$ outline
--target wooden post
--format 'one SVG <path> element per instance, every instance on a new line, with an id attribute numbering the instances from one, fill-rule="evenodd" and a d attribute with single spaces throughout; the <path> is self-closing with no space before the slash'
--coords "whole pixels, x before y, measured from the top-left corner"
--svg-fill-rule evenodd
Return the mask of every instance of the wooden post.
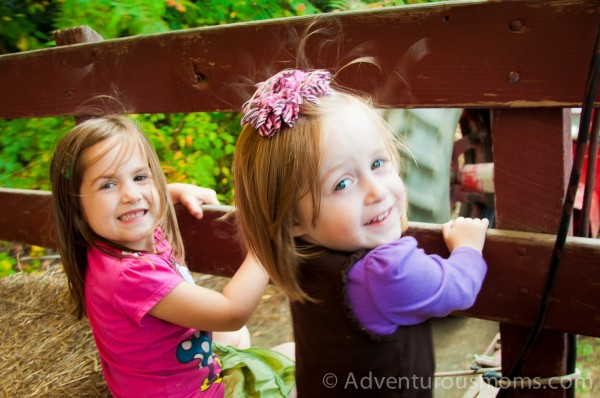
<path id="1" fill-rule="evenodd" d="M 571 123 L 570 110 L 547 108 L 539 109 L 495 109 L 492 113 L 492 131 L 495 166 L 495 179 L 497 228 L 556 234 L 572 163 L 572 143 L 570 135 Z M 558 331 L 543 329 L 523 367 L 519 377 L 551 377 L 565 374 L 568 351 L 566 334 Z M 529 327 L 500 323 L 503 377 L 508 375 L 518 356 L 530 331 Z M 566 397 L 566 391 L 562 389 L 516 389 L 508 392 L 508 397 Z M 540 298 L 541 292 L 527 292 Z M 560 268 L 556 277 L 560 278 Z M 515 280 L 515 290 L 519 281 Z"/>
<path id="2" fill-rule="evenodd" d="M 54 33 L 54 38 L 57 46 L 63 46 L 83 43 L 104 41 L 103 37 L 91 28 L 86 25 L 59 30 Z M 83 115 L 74 115 L 75 124 L 79 124 L 89 118 L 91 116 Z M 66 96 L 72 95 L 71 89 L 66 89 Z"/>
<path id="3" fill-rule="evenodd" d="M 102 36 L 96 32 L 91 28 L 85 25 L 77 27 L 71 28 L 56 31 L 54 34 L 54 38 L 58 46 L 60 46 L 90 42 L 95 42 L 104 40 Z"/>

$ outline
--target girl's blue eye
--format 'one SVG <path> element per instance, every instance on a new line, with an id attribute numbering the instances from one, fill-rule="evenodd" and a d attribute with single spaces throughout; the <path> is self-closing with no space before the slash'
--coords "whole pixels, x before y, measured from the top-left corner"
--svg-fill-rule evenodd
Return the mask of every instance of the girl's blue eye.
<path id="1" fill-rule="evenodd" d="M 138 175 L 134 177 L 134 181 L 142 181 L 148 178 L 148 176 L 144 175 Z"/>
<path id="2" fill-rule="evenodd" d="M 334 190 L 335 191 L 343 190 L 343 189 L 347 188 L 350 183 L 350 180 L 348 179 L 343 179 L 343 180 L 339 182 L 336 186 Z"/>
<path id="3" fill-rule="evenodd" d="M 113 188 L 116 184 L 113 182 L 109 182 L 107 183 L 102 185 L 101 188 L 102 189 L 108 189 Z"/>
<path id="4" fill-rule="evenodd" d="M 383 165 L 383 160 L 379 159 L 375 161 L 374 161 L 371 166 L 371 170 L 373 170 L 379 168 Z"/>

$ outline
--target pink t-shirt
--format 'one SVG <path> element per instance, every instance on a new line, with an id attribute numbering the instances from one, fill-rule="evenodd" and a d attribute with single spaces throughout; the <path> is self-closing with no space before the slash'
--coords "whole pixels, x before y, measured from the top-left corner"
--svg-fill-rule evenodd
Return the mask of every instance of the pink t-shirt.
<path id="1" fill-rule="evenodd" d="M 114 397 L 223 397 L 224 389 L 220 375 L 221 369 L 218 359 L 212 355 L 212 333 L 182 327 L 150 316 L 147 312 L 154 306 L 179 283 L 187 283 L 173 265 L 170 256 L 172 250 L 169 244 L 161 238 L 161 234 L 158 229 L 155 234 L 158 254 L 137 253 L 125 258 L 112 257 L 95 248 L 88 249 L 88 267 L 85 283 L 86 309 L 100 357 L 105 378 Z"/>

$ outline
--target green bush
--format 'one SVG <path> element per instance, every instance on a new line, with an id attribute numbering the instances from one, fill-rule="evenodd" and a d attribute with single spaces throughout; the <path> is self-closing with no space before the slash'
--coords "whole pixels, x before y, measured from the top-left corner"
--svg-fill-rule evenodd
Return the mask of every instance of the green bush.
<path id="1" fill-rule="evenodd" d="M 14 271 L 15 260 L 6 252 L 0 252 L 0 277 L 8 276 L 9 275 L 13 273 Z"/>
<path id="2" fill-rule="evenodd" d="M 137 118 L 143 131 L 148 135 L 157 151 L 166 176 L 169 182 L 185 182 L 216 189 L 221 204 L 232 204 L 230 173 L 232 156 L 239 131 L 239 113 L 199 113 L 181 114 L 172 114 L 137 115 Z"/>
<path id="3" fill-rule="evenodd" d="M 50 190 L 48 172 L 52 151 L 59 136 L 73 125 L 67 118 L 45 118 L 43 119 L 18 119 L 10 121 L 0 119 L 0 186 L 13 188 Z"/>
<path id="4" fill-rule="evenodd" d="M 168 181 L 173 182 L 186 182 L 216 189 L 221 201 L 228 204 L 231 202 L 230 168 L 232 155 L 239 130 L 239 113 L 198 113 L 180 114 L 147 114 L 130 116 L 138 121 L 142 130 L 148 135 L 156 149 Z M 75 125 L 71 118 L 45 118 L 41 119 L 19 119 L 11 121 L 0 120 L 0 185 L 4 187 L 28 189 L 50 190 L 49 175 L 49 165 L 56 142 L 69 129 Z"/>

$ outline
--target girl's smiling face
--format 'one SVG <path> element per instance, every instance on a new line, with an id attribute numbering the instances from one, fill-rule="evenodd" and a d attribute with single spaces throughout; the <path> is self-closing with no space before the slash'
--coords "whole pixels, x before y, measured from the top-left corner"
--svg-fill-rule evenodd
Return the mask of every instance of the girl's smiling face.
<path id="1" fill-rule="evenodd" d="M 137 145 L 123 154 L 123 144 L 115 137 L 95 144 L 84 151 L 82 160 L 85 168 L 80 189 L 83 216 L 90 227 L 96 234 L 108 240 L 133 250 L 154 251 L 153 231 L 157 223 L 159 194 L 155 186 L 147 160 Z"/>
<path id="2" fill-rule="evenodd" d="M 320 171 L 320 184 L 321 193 L 319 213 L 314 226 L 312 225 L 313 205 L 309 194 L 300 199 L 298 207 L 298 222 L 294 229 L 294 236 L 299 237 L 310 243 L 335 250 L 346 251 L 354 251 L 363 248 L 372 248 L 399 239 L 405 226 L 406 198 L 405 188 L 393 160 L 377 125 L 359 105 L 351 105 L 338 112 L 325 116 L 322 122 L 322 147 Z"/>

